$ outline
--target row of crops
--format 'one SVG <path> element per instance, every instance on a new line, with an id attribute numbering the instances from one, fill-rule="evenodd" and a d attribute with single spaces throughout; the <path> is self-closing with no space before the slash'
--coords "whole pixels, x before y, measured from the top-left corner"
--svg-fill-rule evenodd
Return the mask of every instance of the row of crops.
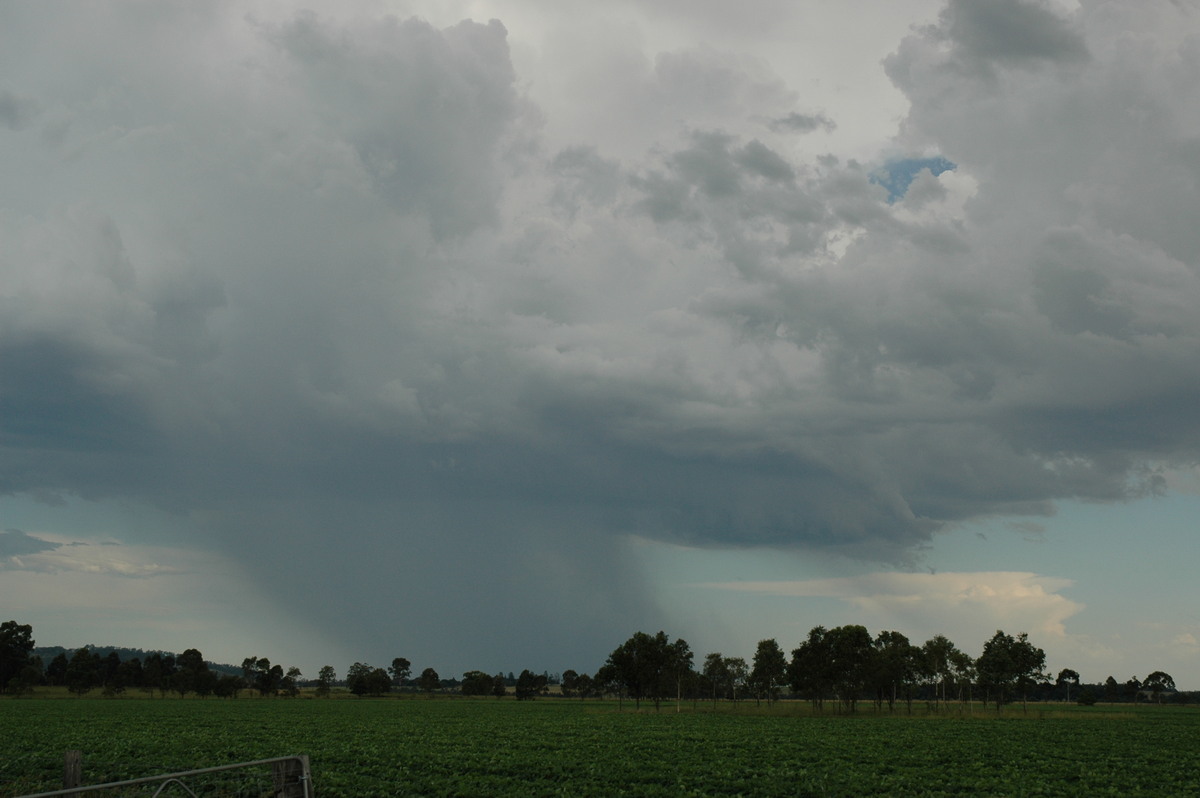
<path id="1" fill-rule="evenodd" d="M 1118 711 L 1063 707 L 1001 717 L 982 711 L 923 716 L 813 715 L 801 708 L 691 707 L 682 712 L 618 711 L 615 702 L 454 700 L 349 701 L 53 700 L 0 700 L 0 795 L 13 796 L 60 787 L 64 751 L 83 750 L 86 784 L 292 754 L 310 756 L 317 796 L 438 795 L 442 796 L 909 795 L 1200 795 L 1200 710 L 1176 707 L 1126 707 Z M 268 795 L 270 778 L 242 774 L 188 785 L 199 795 Z"/>

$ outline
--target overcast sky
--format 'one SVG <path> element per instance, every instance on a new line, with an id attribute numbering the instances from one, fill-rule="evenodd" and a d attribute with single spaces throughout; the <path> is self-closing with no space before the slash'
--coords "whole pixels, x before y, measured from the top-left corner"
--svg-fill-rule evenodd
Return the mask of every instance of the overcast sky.
<path id="1" fill-rule="evenodd" d="M 1169 671 L 1184 688 L 1200 689 L 1200 585 L 1193 573 L 1200 502 L 1200 1 L 888 0 L 373 2 L 305 5 L 276 1 L 146 2 L 0 4 L 0 616 L 33 624 L 38 644 L 198 648 L 218 662 L 258 655 L 305 670 L 405 657 L 452 677 L 468 669 L 594 670 L 632 631 L 663 629 L 705 652 L 751 657 L 757 639 L 775 637 L 789 652 L 815 624 L 897 629 L 918 643 L 942 632 L 973 656 L 996 629 L 1028 632 L 1055 670 L 1072 666 L 1089 682 Z"/>

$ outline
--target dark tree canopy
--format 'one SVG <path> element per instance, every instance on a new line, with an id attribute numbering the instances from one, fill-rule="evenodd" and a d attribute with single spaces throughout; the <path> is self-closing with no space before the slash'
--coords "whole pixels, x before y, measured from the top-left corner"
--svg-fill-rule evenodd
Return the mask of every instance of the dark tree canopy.
<path id="1" fill-rule="evenodd" d="M 1043 650 L 1032 645 L 1025 632 L 1014 637 L 999 630 L 984 644 L 983 651 L 976 664 L 978 677 L 982 685 L 992 692 L 998 709 L 1009 696 L 1018 691 L 1024 696 L 1033 685 L 1044 680 L 1045 654 Z"/>
<path id="2" fill-rule="evenodd" d="M 431 667 L 423 669 L 418 680 L 418 685 L 421 690 L 427 693 L 431 693 L 439 688 L 440 684 L 440 678 L 436 670 Z"/>
<path id="3" fill-rule="evenodd" d="M 611 669 L 604 674 L 611 679 L 640 705 L 642 699 L 653 700 L 657 709 L 664 697 L 678 690 L 683 673 L 691 668 L 692 652 L 684 640 L 676 640 L 673 644 L 662 630 L 653 636 L 639 631 L 611 653 L 605 665 Z"/>
<path id="4" fill-rule="evenodd" d="M 787 661 L 786 656 L 776 640 L 772 638 L 759 641 L 753 659 L 753 665 L 749 677 L 749 681 L 756 695 L 766 699 L 769 704 L 778 698 L 778 688 L 786 681 Z"/>
<path id="5" fill-rule="evenodd" d="M 20 682 L 23 671 L 29 666 L 30 655 L 34 647 L 34 640 L 32 636 L 32 626 L 27 624 L 18 624 L 14 619 L 0 623 L 0 690 L 7 690 L 16 686 L 14 679 Z"/>

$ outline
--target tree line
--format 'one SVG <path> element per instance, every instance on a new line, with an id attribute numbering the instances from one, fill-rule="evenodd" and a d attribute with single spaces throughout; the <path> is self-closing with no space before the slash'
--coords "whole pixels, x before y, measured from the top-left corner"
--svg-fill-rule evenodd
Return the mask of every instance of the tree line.
<path id="1" fill-rule="evenodd" d="M 672 641 L 663 631 L 653 636 L 640 631 L 616 648 L 589 683 L 593 691 L 653 702 L 657 709 L 665 699 L 683 699 L 740 700 L 750 698 L 770 705 L 779 700 L 786 688 L 788 698 L 808 699 L 818 711 L 829 703 L 841 711 L 854 712 L 863 700 L 893 712 L 899 702 L 911 709 L 914 700 L 925 700 L 938 708 L 951 701 L 994 703 L 997 709 L 1014 700 L 1057 698 L 1085 703 L 1100 700 L 1155 700 L 1193 695 L 1177 693 L 1173 677 L 1159 670 L 1140 681 L 1134 678 L 1120 686 L 1111 675 L 1103 685 L 1081 685 L 1078 672 L 1066 667 L 1053 677 L 1045 671 L 1045 653 L 1023 633 L 1013 636 L 1000 629 L 984 643 L 979 657 L 971 657 L 941 634 L 917 646 L 899 631 L 881 631 L 873 637 L 863 625 L 846 625 L 828 629 L 817 625 L 788 657 L 775 639 L 760 640 L 751 661 L 714 652 L 705 656 L 698 670 L 690 647 L 682 638 Z"/>
<path id="2" fill-rule="evenodd" d="M 999 630 L 984 643 L 979 657 L 971 657 L 941 634 L 917 646 L 896 630 L 871 635 L 864 626 L 814 627 L 788 656 L 775 639 L 760 640 L 751 661 L 717 652 L 706 654 L 698 668 L 687 641 L 638 631 L 616 648 L 594 674 L 566 670 L 560 676 L 524 670 L 518 675 L 469 670 L 460 679 L 443 679 L 432 667 L 415 676 L 409 659 L 397 656 L 386 669 L 355 661 L 340 682 L 333 666 L 323 665 L 315 679 L 306 679 L 297 667 L 286 668 L 264 657 L 248 656 L 239 667 L 210 665 L 196 648 L 178 655 L 153 651 L 142 657 L 122 658 L 114 649 L 103 655 L 91 647 L 59 652 L 47 663 L 33 653 L 32 627 L 11 620 L 0 624 L 0 688 L 9 693 L 26 693 L 39 684 L 62 686 L 79 695 L 98 689 L 113 697 L 135 688 L 148 693 L 232 697 L 247 689 L 264 696 L 296 696 L 304 686 L 325 697 L 340 685 L 356 696 L 380 696 L 397 689 L 502 697 L 512 693 L 520 701 L 546 695 L 556 682 L 562 697 L 627 699 L 652 702 L 657 709 L 664 700 L 754 700 L 772 705 L 783 697 L 809 700 L 818 711 L 830 705 L 841 711 L 854 712 L 863 700 L 893 712 L 899 703 L 911 708 L 915 699 L 931 702 L 936 709 L 951 701 L 983 701 L 1000 707 L 1009 701 L 1052 698 L 1077 702 L 1192 700 L 1198 696 L 1178 692 L 1171 676 L 1161 671 L 1120 683 L 1110 675 L 1103 684 L 1083 685 L 1077 672 L 1065 667 L 1054 677 L 1045 671 L 1045 654 L 1022 633 L 1014 636 Z"/>

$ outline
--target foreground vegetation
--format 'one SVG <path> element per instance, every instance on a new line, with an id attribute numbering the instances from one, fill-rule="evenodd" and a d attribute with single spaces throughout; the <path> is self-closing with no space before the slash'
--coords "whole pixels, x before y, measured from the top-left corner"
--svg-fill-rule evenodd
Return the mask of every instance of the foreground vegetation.
<path id="1" fill-rule="evenodd" d="M 54 698 L 40 691 L 33 697 L 0 701 L 0 795 L 11 796 L 59 787 L 65 750 L 83 750 L 85 782 L 93 783 L 291 754 L 310 756 L 317 796 L 451 795 L 455 796 L 882 795 L 1200 795 L 1199 710 L 1188 707 L 1120 706 L 1090 708 L 1050 703 L 1005 708 L 1002 714 L 978 706 L 953 705 L 934 715 L 919 706 L 913 714 L 817 712 L 808 702 L 786 701 L 755 707 L 754 702 L 663 705 L 661 713 L 612 701 L 547 699 L 525 702 L 485 698 L 317 699 L 122 699 Z M 188 785 L 202 795 L 261 795 L 269 792 L 268 780 L 240 776 Z"/>

